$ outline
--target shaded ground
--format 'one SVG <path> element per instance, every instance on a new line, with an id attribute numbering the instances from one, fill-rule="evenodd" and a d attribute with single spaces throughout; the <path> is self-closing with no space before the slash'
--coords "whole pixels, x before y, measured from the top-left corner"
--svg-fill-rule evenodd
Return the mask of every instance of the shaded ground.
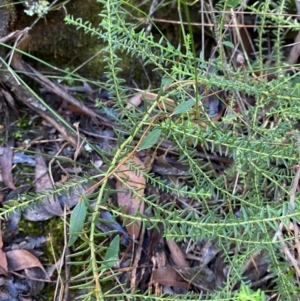
<path id="1" fill-rule="evenodd" d="M 283 52 L 282 65 L 276 65 L 274 33 L 270 32 L 268 53 L 274 60 L 260 62 L 256 41 L 260 37 L 252 14 L 245 14 L 245 19 L 229 17 L 220 20 L 235 25 L 228 31 L 229 39 L 223 42 L 213 29 L 214 18 L 223 15 L 216 11 L 211 20 L 212 6 L 191 5 L 190 21 L 193 26 L 195 52 L 190 54 L 184 46 L 188 39 L 177 19 L 168 19 L 155 1 L 147 9 L 148 16 L 154 18 L 152 28 L 146 21 L 137 28 L 146 28 L 146 39 L 152 32 L 158 42 L 162 32 L 173 37 L 155 45 L 152 63 L 144 66 L 140 58 L 123 59 L 121 66 L 130 65 L 118 78 L 126 78 L 122 84 L 110 72 L 94 74 L 91 66 L 74 73 L 72 64 L 56 62 L 57 69 L 15 52 L 3 47 L 2 58 L 6 60 L 0 73 L 1 191 L 2 214 L 0 248 L 1 300 L 38 300 L 43 295 L 50 300 L 73 300 L 77 296 L 87 296 L 92 291 L 95 299 L 119 300 L 119 296 L 128 292 L 184 297 L 188 292 L 217 300 L 219 292 L 241 301 L 245 295 L 251 300 L 278 300 L 290 292 L 290 300 L 296 299 L 298 288 L 300 246 L 298 238 L 298 150 L 294 143 L 300 139 L 295 129 L 299 126 L 299 115 L 289 113 L 298 97 L 294 83 L 287 87 L 285 78 L 297 79 L 298 48 L 292 46 Z M 49 25 L 31 28 L 31 37 L 20 45 L 21 50 L 37 52 L 39 48 L 55 52 L 56 45 L 48 39 L 54 29 L 62 26 L 65 6 L 61 5 L 56 19 L 49 15 Z M 1 35 L 1 42 L 11 46 L 27 35 L 28 18 L 23 13 L 23 7 L 16 6 L 15 14 L 22 19 Z M 189 56 L 199 64 L 199 79 L 184 69 L 176 78 L 172 72 Z M 82 32 L 68 44 L 67 52 L 76 51 L 97 40 Z M 155 56 L 162 45 L 173 53 L 162 63 Z M 74 57 L 58 51 L 59 58 L 71 62 Z M 290 97 L 283 109 L 277 102 L 276 98 Z M 134 25 L 141 21 L 139 12 L 129 18 Z M 90 48 L 74 68 L 91 57 Z M 69 288 L 78 284 L 83 285 L 74 294 Z M 205 9 L 205 18 L 199 23 L 200 11 Z M 34 43 L 45 33 L 45 43 Z M 290 37 L 280 34 L 286 46 Z M 181 42 L 182 51 L 171 48 Z M 172 13 L 177 8 L 171 3 L 168 8 Z M 218 61 L 223 49 L 224 61 Z M 153 84 L 150 91 L 146 89 L 147 83 Z M 236 12 L 247 8 L 235 6 Z M 241 89 L 242 84 L 247 85 L 247 92 Z M 151 66 L 158 68 L 162 66 L 157 74 Z M 103 59 L 98 56 L 92 65 Z M 83 6 L 83 13 L 91 8 Z M 77 1 L 73 1 L 75 13 Z"/>

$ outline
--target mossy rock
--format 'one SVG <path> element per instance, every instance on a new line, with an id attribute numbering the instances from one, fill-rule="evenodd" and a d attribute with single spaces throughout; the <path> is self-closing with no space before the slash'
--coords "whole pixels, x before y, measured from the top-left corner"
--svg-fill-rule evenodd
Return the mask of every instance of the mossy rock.
<path id="1" fill-rule="evenodd" d="M 53 66 L 63 69 L 67 68 L 74 69 L 82 65 L 77 71 L 82 75 L 91 78 L 99 78 L 106 65 L 103 61 L 100 51 L 106 45 L 95 36 L 86 33 L 82 30 L 77 30 L 76 26 L 67 25 L 64 20 L 66 14 L 73 16 L 74 19 L 81 18 L 83 22 L 88 21 L 97 28 L 101 21 L 99 14 L 101 11 L 101 6 L 96 0 L 85 1 L 75 0 L 69 2 L 64 6 L 62 6 L 57 10 L 50 11 L 34 25 L 29 32 L 29 36 L 21 46 L 23 50 Z M 36 20 L 37 16 L 28 16 L 24 11 L 24 5 L 17 5 L 17 20 L 14 25 L 14 30 L 21 30 L 32 25 L 32 23 Z M 44 65 L 38 63 L 35 59 L 31 62 L 40 70 L 46 69 Z M 90 58 L 99 53 L 92 60 Z"/>

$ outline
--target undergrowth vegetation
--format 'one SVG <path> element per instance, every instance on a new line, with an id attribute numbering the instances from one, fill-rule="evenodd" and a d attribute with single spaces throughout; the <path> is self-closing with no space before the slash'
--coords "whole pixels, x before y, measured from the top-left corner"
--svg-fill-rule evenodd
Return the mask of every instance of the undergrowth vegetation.
<path id="1" fill-rule="evenodd" d="M 116 146 L 109 152 L 86 141 L 84 146 L 101 157 L 107 168 L 99 169 L 91 175 L 87 174 L 52 191 L 52 195 L 59 195 L 75 186 L 94 183 L 93 193 L 84 193 L 71 214 L 69 246 L 74 247 L 69 263 L 84 268 L 70 280 L 82 279 L 82 283 L 70 286 L 81 291 L 81 300 L 282 300 L 295 300 L 299 293 L 297 263 L 299 259 L 298 221 L 300 217 L 299 197 L 297 192 L 300 149 L 298 132 L 300 116 L 299 73 L 296 64 L 289 64 L 285 54 L 287 29 L 292 32 L 300 30 L 297 18 L 288 16 L 290 1 L 266 1 L 249 4 L 245 1 L 231 0 L 205 3 L 210 15 L 210 34 L 214 41 L 209 51 L 195 41 L 190 11 L 199 7 L 188 1 L 177 1 L 182 42 L 174 45 L 163 34 L 155 22 L 151 25 L 155 35 L 147 29 L 152 20 L 148 14 L 127 1 L 111 0 L 99 1 L 103 7 L 99 15 L 99 27 L 93 27 L 89 21 L 66 16 L 66 24 L 108 43 L 100 54 L 107 65 L 105 87 L 112 96 L 110 110 L 118 113 L 115 123 Z M 214 290 L 204 288 L 192 289 L 186 294 L 168 294 L 154 295 L 154 290 L 135 289 L 118 278 L 123 270 L 116 265 L 120 248 L 118 234 L 108 245 L 105 239 L 110 233 L 99 230 L 96 225 L 100 217 L 100 210 L 108 210 L 116 220 L 139 224 L 143 234 L 151 230 L 162 231 L 165 238 L 187 246 L 202 241 L 212 241 L 222 254 L 224 277 Z M 144 96 L 142 106 L 127 106 L 131 91 L 125 83 L 120 65 L 125 56 L 141 61 L 151 78 L 160 79 L 151 88 L 151 97 Z M 145 154 L 150 151 L 152 161 L 162 150 L 186 168 L 184 175 L 172 180 L 129 160 L 135 154 Z M 112 196 L 121 191 L 111 186 L 110 180 L 117 178 L 134 198 L 140 198 L 145 203 L 145 212 L 125 213 L 124 208 L 112 202 Z M 150 194 L 131 188 L 129 178 L 118 176 L 118 168 L 125 162 L 154 189 Z M 242 11 L 256 18 L 249 39 L 254 43 L 248 50 L 236 19 Z M 1 211 L 2 216 L 39 202 L 45 195 L 29 194 Z M 244 273 L 251 259 L 258 276 L 250 281 Z M 96 105 L 100 112 L 107 105 L 98 99 Z M 200 25 L 209 22 L 199 14 Z M 260 263 L 265 267 L 263 275 L 259 275 Z M 208 27 L 203 27 L 203 36 L 207 35 Z M 145 16 L 138 20 L 134 15 Z M 82 80 L 74 75 L 74 81 Z M 163 1 L 164 6 L 172 5 Z M 142 18 L 145 24 L 138 23 Z"/>

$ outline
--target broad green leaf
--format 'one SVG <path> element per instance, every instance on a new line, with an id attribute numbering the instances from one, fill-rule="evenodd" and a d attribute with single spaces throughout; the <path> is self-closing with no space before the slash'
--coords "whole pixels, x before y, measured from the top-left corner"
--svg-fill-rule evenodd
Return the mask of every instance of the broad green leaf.
<path id="1" fill-rule="evenodd" d="M 73 245 L 76 241 L 83 227 L 86 216 L 86 206 L 84 201 L 80 201 L 75 207 L 72 212 L 71 214 L 70 223 L 70 235 L 68 245 L 69 247 Z"/>
<path id="2" fill-rule="evenodd" d="M 195 105 L 196 102 L 195 99 L 190 99 L 180 104 L 176 107 L 175 108 L 172 114 L 173 115 L 181 114 L 186 112 Z"/>
<path id="3" fill-rule="evenodd" d="M 234 44 L 228 41 L 223 41 L 222 43 L 223 45 L 233 49 L 234 48 Z"/>
<path id="4" fill-rule="evenodd" d="M 104 272 L 114 266 L 115 263 L 118 259 L 119 248 L 120 244 L 120 240 L 119 235 L 116 235 L 115 237 L 110 244 L 109 248 L 107 250 L 101 265 L 101 272 Z"/>
<path id="5" fill-rule="evenodd" d="M 159 129 L 154 129 L 153 131 L 149 132 L 149 133 L 142 141 L 139 148 L 139 151 L 142 150 L 151 148 L 158 140 L 161 134 L 161 130 Z"/>

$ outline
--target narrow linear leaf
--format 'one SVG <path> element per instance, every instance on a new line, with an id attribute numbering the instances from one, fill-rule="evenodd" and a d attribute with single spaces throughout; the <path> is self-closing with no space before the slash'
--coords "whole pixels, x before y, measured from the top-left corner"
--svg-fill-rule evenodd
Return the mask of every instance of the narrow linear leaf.
<path id="1" fill-rule="evenodd" d="M 119 235 L 116 235 L 110 244 L 109 248 L 107 250 L 102 263 L 101 268 L 101 272 L 104 272 L 114 266 L 115 262 L 118 260 L 119 248 L 120 244 L 120 240 Z"/>
<path id="2" fill-rule="evenodd" d="M 154 129 L 153 131 L 149 132 L 149 133 L 142 141 L 139 148 L 139 151 L 142 150 L 148 149 L 152 147 L 158 140 L 161 134 L 161 129 Z"/>
<path id="3" fill-rule="evenodd" d="M 175 107 L 174 111 L 173 111 L 172 115 L 176 115 L 181 114 L 186 112 L 194 106 L 196 102 L 195 99 L 190 99 L 182 103 Z"/>
<path id="4" fill-rule="evenodd" d="M 71 214 L 70 223 L 70 228 L 69 233 L 70 231 L 70 236 L 68 244 L 69 247 L 73 245 L 76 241 L 83 227 L 86 216 L 86 212 L 87 212 L 85 203 L 82 201 L 81 200 L 75 207 Z"/>

